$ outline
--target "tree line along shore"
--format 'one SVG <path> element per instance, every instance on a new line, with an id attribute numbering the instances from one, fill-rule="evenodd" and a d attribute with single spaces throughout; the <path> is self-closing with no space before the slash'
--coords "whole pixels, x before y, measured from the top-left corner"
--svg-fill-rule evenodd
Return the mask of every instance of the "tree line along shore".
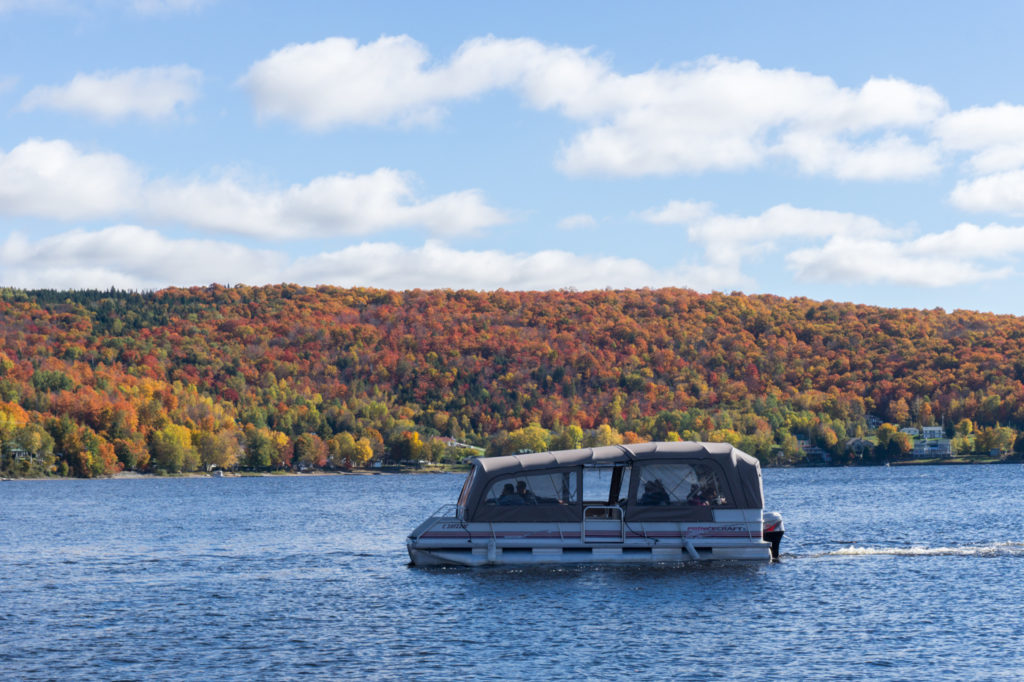
<path id="1" fill-rule="evenodd" d="M 660 289 L 613 291 L 480 292 L 476 291 L 216 286 L 148 292 L 0 289 L 0 475 L 106 476 L 120 472 L 252 471 L 326 471 L 409 463 L 460 462 L 467 456 L 673 439 L 729 441 L 770 465 L 1005 460 L 1024 452 L 1024 319 L 966 311 L 894 309 L 805 299 Z M 914 432 L 927 428 L 943 443 L 931 458 Z"/>

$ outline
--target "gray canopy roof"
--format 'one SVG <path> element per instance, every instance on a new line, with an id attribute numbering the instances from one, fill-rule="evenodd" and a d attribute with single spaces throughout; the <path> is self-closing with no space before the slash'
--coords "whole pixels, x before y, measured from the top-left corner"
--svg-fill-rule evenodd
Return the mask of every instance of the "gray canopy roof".
<path id="1" fill-rule="evenodd" d="M 731 468 L 735 467 L 737 462 L 744 461 L 754 466 L 760 466 L 756 459 L 728 443 L 685 442 L 652 442 L 639 444 L 606 446 L 573 450 L 554 451 L 516 455 L 479 458 L 475 462 L 485 473 L 494 474 L 579 465 L 597 465 L 639 460 L 672 459 L 715 459 Z"/>
<path id="2" fill-rule="evenodd" d="M 652 442 L 639 444 L 605 446 L 592 448 L 479 458 L 474 461 L 476 471 L 466 500 L 469 516 L 473 515 L 485 492 L 496 479 L 517 474 L 556 469 L 566 469 L 579 466 L 611 466 L 618 463 L 636 463 L 665 461 L 712 460 L 720 466 L 741 507 L 758 509 L 763 507 L 760 467 L 758 460 L 728 443 L 686 442 Z"/>

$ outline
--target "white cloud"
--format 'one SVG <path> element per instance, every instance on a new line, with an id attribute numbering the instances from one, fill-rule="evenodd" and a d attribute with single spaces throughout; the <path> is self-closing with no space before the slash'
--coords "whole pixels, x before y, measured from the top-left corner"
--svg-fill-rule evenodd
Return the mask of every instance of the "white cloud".
<path id="1" fill-rule="evenodd" d="M 892 231 L 873 218 L 856 214 L 800 208 L 785 204 L 775 206 L 756 216 L 719 215 L 712 212 L 711 204 L 673 201 L 661 209 L 651 209 L 640 214 L 641 218 L 652 223 L 686 225 L 689 240 L 704 247 L 706 261 L 719 267 L 738 267 L 743 259 L 752 255 L 775 249 L 780 241 L 795 238 L 820 240 L 839 235 L 852 235 L 864 238 L 892 235 Z"/>
<path id="2" fill-rule="evenodd" d="M 557 225 L 561 229 L 568 230 L 587 229 L 595 227 L 597 223 L 596 219 L 591 215 L 587 214 L 575 214 L 566 217 L 560 220 Z"/>
<path id="3" fill-rule="evenodd" d="M 563 151 L 558 165 L 566 172 L 635 175 L 739 169 L 758 165 L 771 155 L 794 159 L 804 171 L 855 179 L 908 178 L 937 172 L 938 155 L 895 131 L 922 126 L 945 109 L 945 101 L 933 90 L 901 81 L 869 81 L 859 90 L 840 88 L 831 79 L 791 70 L 764 69 L 754 62 L 707 59 L 695 64 L 606 79 L 619 100 L 614 107 L 593 112 L 603 122 L 581 133 Z M 874 107 L 882 90 L 893 97 L 893 106 Z M 828 159 L 829 154 L 838 154 L 839 159 Z"/>
<path id="4" fill-rule="evenodd" d="M 975 211 L 992 211 L 1005 213 L 1011 215 L 1024 215 L 1024 170 L 1015 170 L 982 177 L 971 180 L 961 180 L 955 187 L 950 196 L 952 203 L 961 209 Z"/>
<path id="5" fill-rule="evenodd" d="M 77 230 L 33 241 L 22 235 L 13 235 L 0 245 L 0 277 L 5 286 L 24 287 L 153 289 L 168 286 L 206 285 L 213 282 L 259 284 L 287 281 L 308 285 L 371 286 L 397 289 L 420 288 L 449 288 L 537 290 L 571 287 L 582 289 L 688 286 L 703 290 L 730 287 L 747 282 L 735 272 L 701 267 L 654 268 L 638 259 L 582 256 L 563 251 L 551 250 L 529 253 L 508 253 L 495 250 L 459 251 L 436 241 L 427 241 L 423 246 L 411 248 L 392 243 L 364 243 L 338 251 L 293 259 L 274 251 L 251 249 L 222 241 L 169 239 L 155 231 L 132 226 L 117 226 L 93 232 Z"/>
<path id="6" fill-rule="evenodd" d="M 0 247 L 0 273 L 4 285 L 26 288 L 99 288 L 154 289 L 172 285 L 185 286 L 248 281 L 258 272 L 263 284 L 275 281 L 273 277 L 283 272 L 287 258 L 274 252 L 255 250 L 229 243 L 206 240 L 172 240 L 155 231 L 133 226 L 116 226 L 93 232 L 77 230 L 33 241 L 20 234 L 11 235 Z"/>
<path id="7" fill-rule="evenodd" d="M 854 284 L 889 284 L 934 287 L 947 287 L 1006 277 L 1012 272 L 1009 267 L 990 268 L 954 253 L 917 252 L 914 242 L 904 243 L 883 240 L 861 239 L 845 235 L 832 238 L 822 247 L 799 249 L 786 256 L 787 267 L 801 280 L 835 282 Z"/>
<path id="8" fill-rule="evenodd" d="M 854 235 L 865 237 L 892 234 L 890 230 L 873 218 L 856 214 L 794 207 L 786 203 L 772 207 L 759 215 L 746 217 L 713 215 L 691 225 L 689 232 L 691 238 L 706 244 L 714 244 L 742 242 L 763 244 L 786 238 L 825 238 L 837 235 Z"/>
<path id="9" fill-rule="evenodd" d="M 386 37 L 365 45 L 341 37 L 286 47 L 255 63 L 239 83 L 249 91 L 259 116 L 287 118 L 316 131 L 347 124 L 428 123 L 437 121 L 446 103 L 500 89 L 512 89 L 538 110 L 553 109 L 588 126 L 563 148 L 556 162 L 568 174 L 648 175 L 750 167 L 762 163 L 770 154 L 795 159 L 805 171 L 862 179 L 909 178 L 936 172 L 939 155 L 925 144 L 915 143 L 905 131 L 925 128 L 947 109 L 946 101 L 930 88 L 895 79 L 870 79 L 860 89 L 840 88 L 832 79 L 792 70 L 765 69 L 754 62 L 715 58 L 627 75 L 614 72 L 607 62 L 584 50 L 546 45 L 531 39 L 478 38 L 464 42 L 447 63 L 433 64 L 425 47 L 408 36 Z"/>
<path id="10" fill-rule="evenodd" d="M 977 173 L 995 173 L 1024 167 L 1024 107 L 1001 103 L 991 107 L 975 107 L 948 114 L 940 119 L 935 126 L 935 135 L 948 150 L 974 152 L 969 162 Z"/>
<path id="11" fill-rule="evenodd" d="M 1024 252 L 1024 227 L 1010 227 L 997 224 L 992 224 L 982 227 L 968 223 L 962 223 L 952 230 L 940 233 L 925 234 L 909 243 L 909 249 L 916 253 L 946 257 L 951 254 L 960 259 L 1003 260 Z"/>
<path id="12" fill-rule="evenodd" d="M 659 209 L 651 209 L 638 215 L 648 222 L 686 226 L 690 242 L 703 248 L 705 261 L 709 268 L 732 269 L 738 280 L 744 259 L 782 248 L 797 239 L 802 247 L 785 254 L 786 267 L 800 280 L 855 284 L 887 283 L 912 286 L 943 287 L 1005 277 L 1011 273 L 1011 267 L 1005 263 L 1024 252 L 1024 227 L 1010 227 L 994 224 L 983 227 L 965 223 L 952 230 L 910 238 L 870 217 L 857 214 L 798 208 L 785 204 L 775 206 L 755 216 L 717 215 L 709 204 L 674 201 Z"/>
<path id="13" fill-rule="evenodd" d="M 253 191 L 227 177 L 213 182 L 194 181 L 185 185 L 171 180 L 154 183 L 143 193 L 144 212 L 158 219 L 176 221 L 203 228 L 255 235 L 266 238 L 280 238 L 334 235 L 361 235 L 393 228 L 422 227 L 436 234 L 461 234 L 507 221 L 503 213 L 487 205 L 480 193 L 472 190 L 451 193 L 427 200 L 417 199 L 410 185 L 410 176 L 390 169 L 379 169 L 367 175 L 337 175 L 316 178 L 306 185 L 294 185 L 283 191 Z"/>
<path id="14" fill-rule="evenodd" d="M 124 225 L 94 231 L 76 230 L 35 240 L 17 233 L 0 244 L 0 279 L 5 286 L 25 287 L 154 289 L 169 286 L 205 285 L 213 282 L 263 284 L 287 281 L 308 285 L 373 286 L 388 288 L 449 288 L 537 290 L 571 287 L 582 289 L 686 286 L 705 291 L 749 287 L 753 283 L 739 272 L 740 262 L 697 264 L 683 262 L 661 270 L 634 258 L 582 256 L 556 249 L 530 253 L 511 253 L 494 250 L 461 251 L 431 240 L 416 248 L 385 242 L 367 242 L 337 251 L 296 258 L 274 250 L 259 250 L 223 241 L 168 238 L 153 230 Z M 800 248 L 786 255 L 786 265 L 799 280 L 822 282 L 947 287 L 1006 277 L 1012 272 L 1005 259 L 1024 253 L 1024 227 L 960 225 L 946 232 L 902 240 L 840 232 L 828 238 L 822 246 Z"/>
<path id="15" fill-rule="evenodd" d="M 394 119 L 423 122 L 437 119 L 439 102 L 457 95 L 449 86 L 421 70 L 430 57 L 421 45 L 407 36 L 381 37 L 376 42 L 361 46 L 354 39 L 330 38 L 317 43 L 293 44 L 274 52 L 266 59 L 256 62 L 239 82 L 250 94 L 260 116 L 289 118 L 313 130 L 323 130 L 343 124 L 378 124 Z"/>
<path id="16" fill-rule="evenodd" d="M 345 286 L 364 284 L 396 289 L 446 287 L 454 288 L 534 290 L 573 287 L 581 289 L 677 285 L 682 283 L 675 272 L 658 271 L 639 260 L 623 258 L 592 258 L 554 250 L 531 253 L 508 253 L 494 250 L 478 251 L 458 251 L 435 241 L 428 241 L 423 247 L 409 249 L 395 244 L 363 244 L 335 252 L 297 260 L 291 270 L 296 279 Z"/>
<path id="17" fill-rule="evenodd" d="M 126 71 L 78 74 L 67 84 L 60 86 L 40 86 L 33 89 L 22 99 L 21 108 L 27 112 L 42 108 L 84 113 L 109 121 L 135 115 L 154 120 L 171 116 L 181 107 L 187 106 L 195 100 L 202 77 L 200 71 L 184 65 L 167 67 L 137 68 Z"/>
<path id="18" fill-rule="evenodd" d="M 129 219 L 142 218 L 155 222 L 183 224 L 207 230 L 227 231 L 267 238 L 285 238 L 339 235 L 361 235 L 397 228 L 423 228 L 438 235 L 461 234 L 508 221 L 506 214 L 488 205 L 478 190 L 463 190 L 429 198 L 416 196 L 411 175 L 384 168 L 365 175 L 336 175 L 320 177 L 285 189 L 251 189 L 230 176 L 208 181 L 168 179 L 148 180 L 130 161 L 116 154 L 82 153 L 66 141 L 29 140 L 5 154 L 0 150 L 0 214 L 26 215 L 71 220 L 99 218 Z"/>
<path id="19" fill-rule="evenodd" d="M 950 202 L 963 210 L 999 212 L 1011 215 L 1024 215 L 1024 107 L 1001 103 L 991 107 L 975 107 L 946 115 L 935 126 L 936 135 L 944 147 L 950 150 L 973 153 L 969 160 L 969 167 L 982 176 L 958 181 L 950 196 Z"/>
<path id="20" fill-rule="evenodd" d="M 939 169 L 941 157 L 939 150 L 935 145 L 922 145 L 914 142 L 905 136 L 888 135 L 864 144 L 852 144 L 833 134 L 824 134 L 805 130 L 785 134 L 778 145 L 773 148 L 773 152 L 786 154 L 796 159 L 801 170 L 809 174 L 828 174 L 841 179 L 862 180 L 879 180 L 890 179 L 907 180 L 929 175 Z"/>
<path id="21" fill-rule="evenodd" d="M 28 140 L 6 153 L 0 150 L 0 213 L 72 220 L 116 215 L 132 209 L 143 184 L 141 174 L 130 162 L 116 154 L 81 152 L 64 140 Z"/>

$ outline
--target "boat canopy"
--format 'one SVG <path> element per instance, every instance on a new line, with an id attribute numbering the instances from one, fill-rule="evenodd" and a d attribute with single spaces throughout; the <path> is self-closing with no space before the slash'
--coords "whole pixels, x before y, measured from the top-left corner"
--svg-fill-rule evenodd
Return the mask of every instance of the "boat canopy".
<path id="1" fill-rule="evenodd" d="M 759 460 L 726 443 L 672 442 L 647 443 L 481 458 L 476 459 L 459 501 L 467 521 L 573 522 L 583 519 L 583 505 L 598 503 L 624 507 L 627 520 L 650 521 L 711 520 L 713 508 L 762 509 L 763 500 Z M 609 500 L 584 500 L 582 475 L 585 469 L 612 469 Z"/>

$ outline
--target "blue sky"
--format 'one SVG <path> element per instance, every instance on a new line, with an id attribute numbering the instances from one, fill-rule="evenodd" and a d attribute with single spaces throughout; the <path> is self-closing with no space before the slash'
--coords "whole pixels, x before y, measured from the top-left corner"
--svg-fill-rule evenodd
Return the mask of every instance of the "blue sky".
<path id="1" fill-rule="evenodd" d="M 222 0 L 0 0 L 0 284 L 19 287 L 152 289 L 170 285 L 298 283 L 396 288 L 575 289 L 675 286 L 909 307 L 1024 313 L 1019 297 L 1024 266 L 1024 98 L 1019 73 L 1024 6 L 1014 3 L 632 3 L 245 3 Z"/>

